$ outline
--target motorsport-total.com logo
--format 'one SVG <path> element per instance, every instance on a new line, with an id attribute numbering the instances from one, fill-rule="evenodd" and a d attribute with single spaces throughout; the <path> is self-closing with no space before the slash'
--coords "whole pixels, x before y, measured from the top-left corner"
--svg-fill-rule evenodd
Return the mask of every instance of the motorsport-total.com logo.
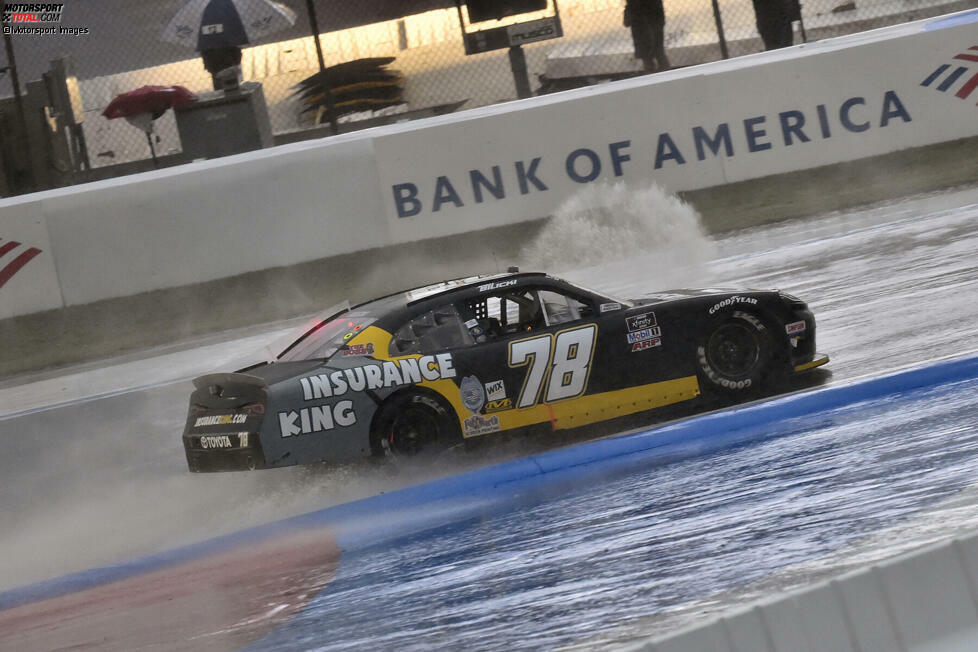
<path id="1" fill-rule="evenodd" d="M 82 35 L 90 33 L 88 27 L 69 27 L 50 24 L 61 22 L 65 3 L 3 3 L 1 22 L 3 35 Z"/>

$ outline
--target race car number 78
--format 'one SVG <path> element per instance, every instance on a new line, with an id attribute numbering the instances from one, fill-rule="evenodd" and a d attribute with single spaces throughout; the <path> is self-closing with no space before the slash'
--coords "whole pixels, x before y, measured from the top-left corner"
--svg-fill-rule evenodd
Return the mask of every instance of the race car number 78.
<path id="1" fill-rule="evenodd" d="M 518 399 L 517 408 L 531 407 L 539 402 L 541 391 L 546 385 L 545 402 L 552 402 L 579 396 L 585 392 L 590 371 L 597 330 L 597 326 L 593 324 L 562 332 L 555 336 L 548 334 L 513 342 L 509 346 L 509 366 L 513 368 L 530 365 Z"/>

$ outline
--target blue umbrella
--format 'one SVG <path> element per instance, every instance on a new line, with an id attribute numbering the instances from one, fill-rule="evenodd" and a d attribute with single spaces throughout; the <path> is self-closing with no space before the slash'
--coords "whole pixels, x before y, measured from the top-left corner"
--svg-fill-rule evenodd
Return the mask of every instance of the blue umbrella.
<path id="1" fill-rule="evenodd" d="M 175 43 L 201 51 L 238 46 L 255 42 L 272 33 L 286 29 L 294 25 L 296 18 L 295 13 L 283 4 L 269 0 L 189 0 L 174 16 L 165 27 L 161 35 L 162 40 Z"/>

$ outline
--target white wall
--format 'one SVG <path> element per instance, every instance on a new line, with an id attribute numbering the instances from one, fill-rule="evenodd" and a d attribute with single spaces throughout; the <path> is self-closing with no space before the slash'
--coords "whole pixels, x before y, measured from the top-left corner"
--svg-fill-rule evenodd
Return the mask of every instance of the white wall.
<path id="1" fill-rule="evenodd" d="M 634 646 L 634 652 L 737 652 L 745 650 L 772 652 L 853 652 L 875 650 L 901 650 L 907 652 L 964 652 L 978 649 L 978 559 L 978 536 L 971 534 L 915 553 L 859 570 L 831 581 L 817 584 L 807 589 L 744 608 L 704 624 Z"/>
<path id="2" fill-rule="evenodd" d="M 545 217 L 590 177 L 591 156 L 602 165 L 594 180 L 620 177 L 630 182 L 656 181 L 673 191 L 702 188 L 978 135 L 977 90 L 965 100 L 954 96 L 978 70 L 978 63 L 953 59 L 974 44 L 978 10 L 940 21 L 933 20 L 616 83 L 163 170 L 0 201 L 0 238 L 29 240 L 45 251 L 0 289 L 0 317 L 174 287 L 358 251 Z M 713 137 L 723 128 L 729 129 L 731 153 L 697 155 L 695 129 Z M 476 200 L 469 171 L 477 170 L 492 182 L 498 166 L 501 199 L 482 186 L 482 202 Z M 785 141 L 780 116 L 803 121 L 802 134 Z M 944 92 L 936 86 L 959 66 L 967 70 Z M 943 64 L 950 68 L 927 88 L 921 83 Z M 420 202 L 395 202 L 395 190 Z M 576 152 L 577 167 L 569 173 L 567 159 Z M 616 171 L 611 150 L 615 149 L 620 168 Z M 524 169 L 522 190 L 517 166 Z"/>

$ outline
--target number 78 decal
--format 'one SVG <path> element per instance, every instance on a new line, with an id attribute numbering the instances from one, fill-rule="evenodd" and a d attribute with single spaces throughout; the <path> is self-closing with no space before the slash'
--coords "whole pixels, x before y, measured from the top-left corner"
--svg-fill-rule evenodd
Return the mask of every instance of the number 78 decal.
<path id="1" fill-rule="evenodd" d="M 586 390 L 592 361 L 597 331 L 595 323 L 586 326 L 560 332 L 555 335 L 547 334 L 513 342 L 509 344 L 508 363 L 511 368 L 530 365 L 517 404 L 518 408 L 531 407 L 541 401 L 541 393 L 545 393 L 544 402 L 552 402 L 579 396 Z"/>

